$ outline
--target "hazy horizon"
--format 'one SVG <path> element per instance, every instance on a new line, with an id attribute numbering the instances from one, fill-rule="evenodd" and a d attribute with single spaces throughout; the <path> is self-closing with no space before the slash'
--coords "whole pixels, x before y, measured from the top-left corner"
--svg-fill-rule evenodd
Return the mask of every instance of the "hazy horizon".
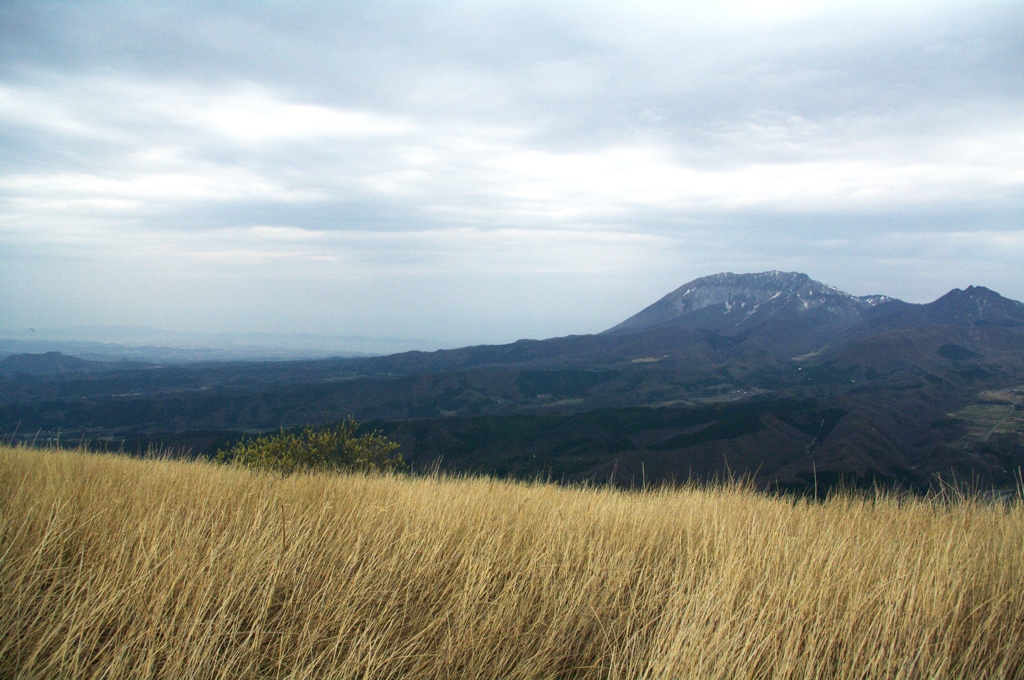
<path id="1" fill-rule="evenodd" d="M 92 326 L 150 327 L 180 333 L 415 339 L 448 347 L 597 332 L 611 327 L 691 279 L 719 272 L 800 271 L 856 295 L 880 294 L 926 303 L 953 289 L 978 284 L 1020 301 L 1024 291 L 1024 14 L 1014 2 L 814 3 L 727 3 L 716 9 L 670 3 L 436 3 L 332 4 L 7 2 L 0 15 L 0 332 Z"/>

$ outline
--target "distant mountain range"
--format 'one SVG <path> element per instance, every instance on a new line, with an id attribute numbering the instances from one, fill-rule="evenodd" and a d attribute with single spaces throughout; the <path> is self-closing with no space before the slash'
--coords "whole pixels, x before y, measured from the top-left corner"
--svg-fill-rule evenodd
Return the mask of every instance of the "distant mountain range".
<path id="1" fill-rule="evenodd" d="M 667 481 L 755 471 L 760 484 L 791 488 L 825 487 L 837 481 L 925 488 L 940 475 L 1011 489 L 1024 460 L 1024 305 L 981 286 L 956 289 L 929 304 L 913 304 L 882 295 L 854 296 L 798 273 L 775 271 L 751 274 L 724 273 L 693 280 L 603 333 L 377 357 L 253 363 L 213 363 L 171 366 L 87 362 L 58 354 L 10 356 L 0 362 L 0 433 L 80 438 L 131 448 L 165 444 L 207 453 L 243 434 L 355 416 L 395 438 L 413 466 L 526 477 L 542 474 L 565 480 Z"/>
<path id="2" fill-rule="evenodd" d="M 883 295 L 856 296 L 811 279 L 803 273 L 773 271 L 754 274 L 721 273 L 691 281 L 604 333 L 624 333 L 668 326 L 691 329 L 711 330 L 727 335 L 736 336 L 766 327 L 783 329 L 790 336 L 794 327 L 832 338 L 863 324 L 863 328 L 902 327 L 917 325 L 999 326 L 1024 327 L 1024 303 L 1008 299 L 986 288 L 971 286 L 965 290 L 955 289 L 930 304 L 913 304 Z"/>
<path id="3" fill-rule="evenodd" d="M 72 356 L 68 356 L 58 352 L 52 351 L 39 354 L 26 353 L 7 356 L 0 360 L 0 375 L 13 374 L 42 375 L 52 375 L 109 369 L 112 365 L 99 362 L 85 360 Z"/>
<path id="4" fill-rule="evenodd" d="M 883 295 L 855 296 L 811 279 L 803 273 L 771 271 L 751 274 L 720 273 L 691 281 L 621 323 L 597 335 L 572 336 L 542 340 L 524 340 L 506 345 L 485 345 L 426 353 L 416 351 L 363 360 L 363 366 L 372 371 L 386 373 L 456 370 L 485 365 L 530 363 L 539 365 L 572 364 L 644 358 L 652 355 L 680 360 L 688 356 L 700 362 L 756 357 L 761 361 L 784 361 L 807 353 L 835 351 L 864 338 L 908 328 L 939 327 L 1024 329 L 1024 303 L 1006 298 L 986 288 L 971 286 L 965 290 L 955 289 L 930 304 L 913 304 Z"/>

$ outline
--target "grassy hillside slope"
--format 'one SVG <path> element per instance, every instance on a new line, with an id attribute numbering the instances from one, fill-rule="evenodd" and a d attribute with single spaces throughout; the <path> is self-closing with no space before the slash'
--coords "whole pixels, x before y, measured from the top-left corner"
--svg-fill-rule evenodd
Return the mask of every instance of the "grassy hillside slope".
<path id="1" fill-rule="evenodd" d="M 687 677 L 1024 677 L 1024 507 L 928 500 L 835 498 L 819 505 L 768 497 L 736 487 L 631 493 L 467 479 L 349 476 L 298 476 L 284 479 L 206 464 L 0 448 L 0 677 L 311 677 L 422 678 Z"/>

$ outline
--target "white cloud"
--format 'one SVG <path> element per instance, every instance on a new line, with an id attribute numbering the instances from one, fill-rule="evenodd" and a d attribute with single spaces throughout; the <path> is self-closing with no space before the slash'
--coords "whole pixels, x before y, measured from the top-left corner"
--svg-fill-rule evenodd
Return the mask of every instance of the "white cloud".
<path id="1" fill-rule="evenodd" d="M 267 92 L 261 92 L 216 98 L 207 105 L 207 110 L 198 112 L 198 119 L 205 119 L 221 134 L 249 141 L 288 140 L 328 137 L 366 137 L 387 136 L 411 132 L 412 126 L 398 118 L 378 115 L 366 111 L 352 110 L 341 110 L 316 105 L 287 103 L 280 101 Z"/>
<path id="2" fill-rule="evenodd" d="M 191 173 L 138 172 L 125 176 L 102 176 L 80 173 L 71 174 L 59 173 L 47 175 L 20 175 L 0 179 L 0 189 L 10 196 L 48 196 L 54 205 L 66 206 L 75 201 L 81 201 L 80 205 L 109 205 L 119 212 L 134 208 L 145 209 L 153 202 L 232 201 L 250 199 L 266 199 L 278 201 L 315 200 L 322 197 L 315 192 L 305 189 L 290 190 L 244 168 L 234 167 L 194 168 Z"/>

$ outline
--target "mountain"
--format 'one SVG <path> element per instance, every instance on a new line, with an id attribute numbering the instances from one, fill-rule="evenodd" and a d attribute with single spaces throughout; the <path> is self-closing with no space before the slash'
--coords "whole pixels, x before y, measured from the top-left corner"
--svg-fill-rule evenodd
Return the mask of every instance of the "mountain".
<path id="1" fill-rule="evenodd" d="M 608 330 L 606 334 L 624 333 L 666 326 L 712 330 L 728 335 L 738 335 L 769 322 L 804 323 L 813 326 L 823 325 L 836 328 L 850 327 L 863 319 L 865 312 L 891 300 L 884 296 L 857 297 L 814 280 L 803 273 L 770 271 L 761 273 L 742 274 L 722 273 L 696 279 L 682 286 L 640 312 Z"/>
<path id="2" fill-rule="evenodd" d="M 0 375 L 52 375 L 68 373 L 75 373 L 107 369 L 111 367 L 109 363 L 89 361 L 52 351 L 40 354 L 33 354 L 27 353 L 10 355 L 0 360 Z"/>
<path id="3" fill-rule="evenodd" d="M 936 326 L 1024 328 L 1024 303 L 1006 298 L 985 287 L 970 286 L 965 290 L 955 289 L 933 302 L 926 304 L 913 304 L 883 295 L 855 296 L 796 272 L 769 271 L 749 274 L 720 273 L 691 281 L 601 335 L 618 336 L 666 328 L 713 333 L 737 339 L 737 348 L 744 343 L 768 350 L 780 358 L 820 350 L 826 346 L 899 329 Z"/>
<path id="4" fill-rule="evenodd" d="M 850 337 L 862 337 L 899 329 L 935 326 L 952 326 L 964 328 L 997 327 L 1013 329 L 1024 328 L 1024 303 L 1004 297 L 998 293 L 982 286 L 969 286 L 964 290 L 954 289 L 931 303 L 923 304 L 914 304 L 892 299 L 885 306 L 880 306 L 849 332 Z"/>
<path id="5" fill-rule="evenodd" d="M 946 323 L 951 325 L 970 326 L 990 325 L 1008 327 L 1024 327 L 1024 303 L 1006 298 L 987 288 L 980 286 L 969 286 L 966 290 L 955 289 L 933 302 L 923 306 L 933 323 Z"/>
<path id="6" fill-rule="evenodd" d="M 812 279 L 804 273 L 771 271 L 751 274 L 721 273 L 697 279 L 682 286 L 633 316 L 604 332 L 605 335 L 616 335 L 666 327 L 714 332 L 729 337 L 757 340 L 762 347 L 779 356 L 789 356 L 815 350 L 889 305 L 900 301 L 880 295 L 858 297 Z"/>

